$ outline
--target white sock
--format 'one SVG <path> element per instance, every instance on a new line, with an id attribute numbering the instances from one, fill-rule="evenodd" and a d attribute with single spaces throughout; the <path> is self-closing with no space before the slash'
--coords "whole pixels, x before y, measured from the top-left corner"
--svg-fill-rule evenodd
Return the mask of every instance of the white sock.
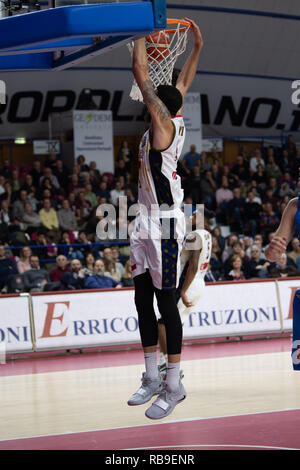
<path id="1" fill-rule="evenodd" d="M 161 352 L 160 353 L 160 365 L 167 364 L 168 364 L 168 355 Z"/>
<path id="2" fill-rule="evenodd" d="M 158 377 L 157 357 L 157 353 L 155 352 L 153 353 L 144 353 L 145 362 L 146 372 L 147 377 L 149 377 L 151 379 L 157 379 Z"/>
<path id="3" fill-rule="evenodd" d="M 171 363 L 169 362 L 168 364 L 166 382 L 169 388 L 173 391 L 177 390 L 179 386 L 180 372 L 180 362 L 175 363 Z"/>

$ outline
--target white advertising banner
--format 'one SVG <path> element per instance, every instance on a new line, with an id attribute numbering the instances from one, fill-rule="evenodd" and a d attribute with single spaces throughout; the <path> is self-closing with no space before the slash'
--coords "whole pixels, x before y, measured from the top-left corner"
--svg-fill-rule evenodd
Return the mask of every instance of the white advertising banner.
<path id="1" fill-rule="evenodd" d="M 239 335 L 245 335 L 254 333 L 273 332 L 279 332 L 281 327 L 280 318 L 280 314 L 277 301 L 276 286 L 274 282 L 257 282 L 253 283 L 238 283 L 211 285 L 206 286 L 204 295 L 188 317 L 184 319 L 184 338 L 196 338 Z"/>
<path id="2" fill-rule="evenodd" d="M 182 152 L 182 157 L 186 153 L 190 151 L 190 146 L 195 144 L 197 153 L 202 153 L 202 129 L 201 106 L 201 100 L 200 93 L 187 93 L 185 97 L 183 112 L 183 116 L 185 124 L 186 130 L 186 136 L 184 146 Z"/>
<path id="3" fill-rule="evenodd" d="M 138 323 L 134 300 L 133 290 L 71 293 L 64 293 L 49 295 L 33 295 L 32 299 L 36 341 L 36 350 L 56 348 L 89 347 L 100 345 L 139 343 Z"/>
<path id="4" fill-rule="evenodd" d="M 62 293 L 42 295 L 36 294 L 32 296 L 33 311 L 35 331 L 36 350 L 56 348 L 87 347 L 106 345 L 131 344 L 140 343 L 137 314 L 134 302 L 134 289 L 108 291 L 71 293 Z M 183 334 L 185 339 L 239 335 L 272 332 L 279 332 L 281 328 L 280 313 L 277 300 L 276 286 L 274 282 L 210 285 L 206 287 L 205 295 L 195 307 L 189 316 L 183 319 Z"/>
<path id="5" fill-rule="evenodd" d="M 77 110 L 73 112 L 74 149 L 75 161 L 79 155 L 84 155 L 87 164 L 94 160 L 103 174 L 105 172 L 114 172 L 113 130 L 112 111 L 96 111 L 92 110 L 86 111 L 81 111 Z"/>
<path id="6" fill-rule="evenodd" d="M 13 296 L 11 297 L 7 296 L 0 297 L 0 342 L 2 355 L 4 351 L 8 353 L 17 352 L 24 352 L 33 351 L 33 347 L 31 335 L 31 330 L 29 308 L 29 295 L 23 295 L 21 296 Z"/>
<path id="7" fill-rule="evenodd" d="M 283 325 L 284 331 L 292 331 L 293 309 L 293 301 L 296 290 L 300 288 L 300 280 L 291 280 L 287 279 L 285 280 L 279 280 L 278 283 L 280 301 L 280 305 L 282 313 Z"/>

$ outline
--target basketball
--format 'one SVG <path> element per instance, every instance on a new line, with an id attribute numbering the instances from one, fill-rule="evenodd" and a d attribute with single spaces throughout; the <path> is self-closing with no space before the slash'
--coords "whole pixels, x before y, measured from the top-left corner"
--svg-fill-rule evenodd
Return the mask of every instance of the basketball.
<path id="1" fill-rule="evenodd" d="M 146 48 L 149 62 L 155 61 L 160 62 L 169 55 L 170 51 L 169 46 L 170 48 L 170 39 L 167 33 L 163 31 L 159 31 L 150 35 L 146 37 Z"/>

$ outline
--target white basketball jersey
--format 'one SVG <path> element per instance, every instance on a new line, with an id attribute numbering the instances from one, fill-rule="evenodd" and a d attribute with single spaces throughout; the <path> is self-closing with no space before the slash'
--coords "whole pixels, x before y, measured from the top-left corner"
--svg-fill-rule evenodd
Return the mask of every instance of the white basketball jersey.
<path id="1" fill-rule="evenodd" d="M 171 145 L 166 149 L 162 151 L 158 151 L 152 148 L 149 137 L 149 129 L 142 137 L 139 149 L 139 183 L 138 202 L 149 209 L 153 206 L 159 207 L 163 205 L 176 209 L 181 207 L 184 195 L 181 185 L 181 179 L 177 174 L 177 163 L 182 151 L 185 137 L 185 128 L 184 121 L 181 115 L 171 119 L 174 125 L 174 136 Z"/>
<path id="2" fill-rule="evenodd" d="M 212 240 L 211 235 L 208 231 L 204 230 L 196 230 L 189 233 L 186 237 L 180 259 L 181 263 L 181 274 L 184 269 L 189 259 L 191 250 L 197 250 L 201 249 L 198 264 L 198 268 L 197 273 L 194 279 L 200 278 L 204 279 L 211 256 L 212 244 Z M 196 241 L 191 243 L 189 240 L 194 240 L 196 236 Z"/>

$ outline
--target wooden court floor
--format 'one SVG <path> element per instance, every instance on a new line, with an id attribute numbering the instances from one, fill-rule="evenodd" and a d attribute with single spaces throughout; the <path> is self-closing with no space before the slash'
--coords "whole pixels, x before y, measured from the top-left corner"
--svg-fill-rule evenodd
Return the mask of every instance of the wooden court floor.
<path id="1" fill-rule="evenodd" d="M 59 450 L 134 449 L 239 449 L 271 449 L 300 449 L 300 373 L 293 371 L 290 356 L 291 338 L 274 339 L 191 345 L 183 347 L 182 363 L 187 399 L 177 406 L 172 414 L 159 422 L 150 420 L 143 414 L 150 403 L 136 407 L 129 407 L 126 400 L 140 386 L 140 378 L 143 371 L 143 356 L 141 351 L 122 351 L 88 352 L 81 354 L 59 355 L 9 360 L 0 367 L 0 450 L 43 449 Z"/>

